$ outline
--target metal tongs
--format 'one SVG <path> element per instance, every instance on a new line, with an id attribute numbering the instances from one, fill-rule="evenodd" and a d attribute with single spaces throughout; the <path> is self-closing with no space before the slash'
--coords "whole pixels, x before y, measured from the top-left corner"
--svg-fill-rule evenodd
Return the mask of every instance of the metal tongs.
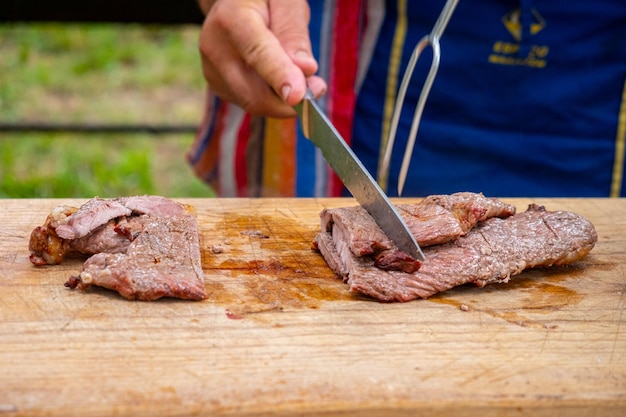
<path id="1" fill-rule="evenodd" d="M 439 41 L 454 11 L 459 0 L 447 0 L 442 11 L 431 32 L 420 40 L 414 49 L 403 77 L 395 104 L 384 156 L 379 172 L 378 178 L 388 178 L 390 161 L 401 113 L 409 83 L 415 67 L 422 52 L 430 45 L 434 51 L 430 69 L 418 100 L 404 154 L 398 181 L 398 195 L 402 194 L 420 122 L 426 101 L 439 67 L 440 59 L 440 46 Z"/>

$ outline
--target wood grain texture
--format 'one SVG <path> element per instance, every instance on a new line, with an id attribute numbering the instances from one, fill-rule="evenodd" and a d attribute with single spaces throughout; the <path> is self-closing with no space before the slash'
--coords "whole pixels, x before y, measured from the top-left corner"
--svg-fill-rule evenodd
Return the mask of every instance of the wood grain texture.
<path id="1" fill-rule="evenodd" d="M 383 304 L 349 292 L 311 248 L 322 208 L 355 205 L 353 199 L 180 199 L 195 206 L 200 226 L 203 266 L 209 299 L 201 302 L 169 300 L 130 302 L 107 290 L 72 291 L 62 286 L 68 277 L 80 270 L 82 259 L 69 259 L 61 265 L 36 268 L 28 261 L 28 241 L 31 230 L 42 223 L 50 209 L 61 204 L 81 205 L 85 200 L 0 200 L 0 365 L 0 417 L 24 415 L 82 416 L 173 415 L 249 416 L 338 416 L 364 414 L 376 416 L 591 416 L 624 416 L 626 405 L 626 199 L 506 199 L 522 210 L 532 201 L 553 209 L 571 210 L 587 217 L 595 224 L 600 241 L 588 257 L 572 266 L 524 272 L 508 284 L 483 288 L 460 287 L 429 299 L 400 304 Z"/>

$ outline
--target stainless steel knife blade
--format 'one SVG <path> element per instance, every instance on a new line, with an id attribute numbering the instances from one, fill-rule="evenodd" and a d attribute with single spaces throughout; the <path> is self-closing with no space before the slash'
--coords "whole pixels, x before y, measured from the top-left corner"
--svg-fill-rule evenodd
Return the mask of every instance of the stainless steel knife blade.
<path id="1" fill-rule="evenodd" d="M 395 207 L 391 203 L 385 194 L 314 100 L 311 92 L 307 91 L 304 100 L 294 107 L 300 117 L 304 135 L 309 139 L 321 150 L 324 157 L 346 187 L 359 203 L 374 219 L 379 226 L 401 251 L 413 258 L 423 262 L 424 256 L 418 244 Z"/>

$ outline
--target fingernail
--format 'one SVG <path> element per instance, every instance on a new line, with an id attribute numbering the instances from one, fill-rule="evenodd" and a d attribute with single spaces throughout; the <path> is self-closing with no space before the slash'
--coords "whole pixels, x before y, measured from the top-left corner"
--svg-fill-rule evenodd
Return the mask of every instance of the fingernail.
<path id="1" fill-rule="evenodd" d="M 291 91 L 291 87 L 288 83 L 281 88 L 281 96 L 283 100 L 284 101 L 286 102 Z"/>
<path id="2" fill-rule="evenodd" d="M 294 57 L 301 59 L 307 59 L 312 60 L 313 58 L 307 51 L 303 50 L 299 50 L 294 53 Z"/>

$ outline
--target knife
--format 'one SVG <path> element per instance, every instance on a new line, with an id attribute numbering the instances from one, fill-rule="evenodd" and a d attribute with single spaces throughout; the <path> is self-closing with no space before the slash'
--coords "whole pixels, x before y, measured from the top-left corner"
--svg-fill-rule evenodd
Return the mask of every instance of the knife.
<path id="1" fill-rule="evenodd" d="M 311 92 L 308 89 L 303 100 L 294 107 L 299 115 L 304 135 L 320 149 L 325 159 L 360 205 L 370 214 L 378 225 L 384 232 L 402 252 L 416 260 L 423 261 L 424 256 L 418 244 L 408 228 L 405 222 L 385 194 L 329 120 L 315 101 Z"/>

